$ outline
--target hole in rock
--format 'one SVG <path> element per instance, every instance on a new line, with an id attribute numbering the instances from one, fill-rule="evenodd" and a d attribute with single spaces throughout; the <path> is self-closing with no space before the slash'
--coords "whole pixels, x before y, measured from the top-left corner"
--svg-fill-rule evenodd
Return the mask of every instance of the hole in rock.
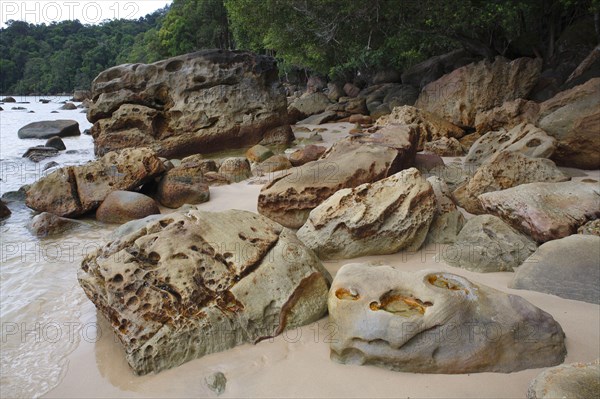
<path id="1" fill-rule="evenodd" d="M 423 301 L 410 295 L 406 295 L 397 291 L 390 291 L 382 296 L 379 302 L 371 302 L 369 306 L 371 310 L 375 311 L 382 310 L 403 316 L 423 315 L 426 309 L 434 304 L 428 301 Z"/>

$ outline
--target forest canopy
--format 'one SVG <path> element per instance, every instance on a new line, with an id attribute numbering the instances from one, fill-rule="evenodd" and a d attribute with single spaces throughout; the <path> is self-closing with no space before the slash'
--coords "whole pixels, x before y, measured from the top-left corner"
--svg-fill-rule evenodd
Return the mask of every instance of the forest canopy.
<path id="1" fill-rule="evenodd" d="M 83 25 L 78 20 L 36 25 L 18 21 L 6 21 L 8 27 L 0 29 L 0 92 L 19 94 L 70 92 L 75 89 L 88 88 L 97 74 L 106 68 L 123 63 L 149 62 L 205 48 L 242 49 L 276 56 L 283 72 L 300 69 L 343 80 L 359 74 L 367 75 L 381 69 L 391 68 L 401 71 L 407 67 L 428 57 L 462 47 L 476 55 L 489 58 L 500 55 L 512 58 L 522 56 L 538 56 L 548 60 L 556 54 L 561 36 L 570 35 L 592 46 L 600 41 L 600 0 L 444 0 L 174 0 L 169 6 L 137 20 L 114 20 L 95 25 Z"/>

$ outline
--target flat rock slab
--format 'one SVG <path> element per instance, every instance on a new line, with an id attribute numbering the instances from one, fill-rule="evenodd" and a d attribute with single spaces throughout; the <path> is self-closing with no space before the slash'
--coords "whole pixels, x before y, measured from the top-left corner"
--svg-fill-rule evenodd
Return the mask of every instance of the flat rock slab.
<path id="1" fill-rule="evenodd" d="M 313 322 L 325 315 L 330 276 L 314 253 L 306 248 L 292 231 L 259 215 L 246 211 L 204 212 L 191 207 L 187 210 L 165 215 L 159 218 L 149 217 L 140 229 L 120 228 L 121 235 L 84 259 L 78 274 L 79 281 L 86 294 L 109 321 L 125 351 L 126 359 L 136 374 L 156 372 L 214 352 L 222 351 L 243 343 L 254 343 L 279 334 L 284 330 Z"/>
<path id="2" fill-rule="evenodd" d="M 596 398 L 600 397 L 600 361 L 597 360 L 592 363 L 574 363 L 557 366 L 544 371 L 537 376 L 531 383 L 528 390 L 527 399 L 544 399 L 567 398 Z"/>
<path id="3" fill-rule="evenodd" d="M 31 123 L 19 129 L 18 136 L 21 139 L 48 139 L 55 136 L 61 137 L 78 136 L 81 134 L 78 122 L 73 120 L 56 120 L 54 121 L 40 121 Z"/>
<path id="4" fill-rule="evenodd" d="M 600 279 L 600 236 L 575 234 L 564 238 L 547 242 L 539 247 L 536 252 L 519 267 L 509 287 L 519 289 L 523 289 L 552 294 L 564 298 L 577 300 L 591 303 L 600 304 L 600 287 L 598 283 Z"/>
<path id="5" fill-rule="evenodd" d="M 562 182 L 558 183 L 534 183 L 526 184 L 500 191 L 483 194 L 478 197 L 484 209 L 488 212 L 496 215 L 522 232 L 540 243 L 565 237 L 576 232 L 578 227 L 590 220 L 600 218 L 600 187 L 597 182 Z"/>
<path id="6" fill-rule="evenodd" d="M 341 363 L 373 365 L 406 372 L 454 374 L 480 372 L 503 372 L 508 373 L 525 369 L 554 366 L 563 362 L 566 354 L 563 329 L 551 316 L 518 296 L 505 294 L 483 285 L 475 284 L 458 275 L 428 270 L 408 273 L 392 267 L 356 263 L 344 265 L 338 272 L 329 291 L 328 306 L 331 322 L 336 328 L 336 337 L 330 344 L 332 359 Z"/>

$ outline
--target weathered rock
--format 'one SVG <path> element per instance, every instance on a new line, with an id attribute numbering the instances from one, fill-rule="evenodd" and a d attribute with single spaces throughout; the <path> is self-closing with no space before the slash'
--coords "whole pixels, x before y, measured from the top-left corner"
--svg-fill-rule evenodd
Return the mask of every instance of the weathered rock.
<path id="1" fill-rule="evenodd" d="M 57 120 L 53 121 L 43 121 L 31 123 L 19 129 L 18 136 L 21 139 L 35 138 L 36 139 L 47 139 L 56 136 L 61 137 L 76 136 L 80 135 L 79 125 L 77 121 L 71 120 Z"/>
<path id="2" fill-rule="evenodd" d="M 428 171 L 430 175 L 438 177 L 445 182 L 450 190 L 453 191 L 468 181 L 476 171 L 469 168 L 464 168 L 461 162 L 453 162 L 448 164 L 443 164 L 439 166 L 435 166 Z"/>
<path id="3" fill-rule="evenodd" d="M 298 228 L 304 224 L 312 210 L 340 189 L 357 187 L 362 184 L 376 181 L 392 175 L 402 169 L 404 153 L 390 147 L 357 142 L 342 141 L 337 143 L 320 159 L 289 170 L 282 175 L 263 187 L 258 199 L 258 212 L 287 227 Z M 411 152 L 407 145 L 406 152 Z"/>
<path id="4" fill-rule="evenodd" d="M 60 217 L 51 213 L 43 212 L 32 218 L 31 222 L 27 226 L 30 232 L 37 237 L 44 237 L 53 236 L 82 226 L 85 224 L 76 220 Z"/>
<path id="5" fill-rule="evenodd" d="M 22 156 L 23 158 L 27 158 L 32 161 L 37 163 L 45 159 L 56 156 L 60 153 L 56 148 L 52 147 L 39 146 L 37 147 L 30 147 Z"/>
<path id="6" fill-rule="evenodd" d="M 360 88 L 353 84 L 348 82 L 343 86 L 343 90 L 347 96 L 353 98 L 358 96 L 360 92 Z"/>
<path id="7" fill-rule="evenodd" d="M 537 125 L 558 140 L 558 146 L 552 158 L 560 165 L 575 167 L 585 169 L 600 169 L 600 78 L 594 78 L 584 84 L 562 92 L 541 104 L 539 118 Z"/>
<path id="8" fill-rule="evenodd" d="M 369 112 L 366 103 L 366 99 L 363 97 L 342 97 L 337 104 L 333 104 L 327 108 L 327 110 L 339 112 L 344 113 L 348 116 L 351 114 L 366 114 Z"/>
<path id="9" fill-rule="evenodd" d="M 319 114 L 326 110 L 326 109 L 331 103 L 325 94 L 319 92 L 304 95 L 293 102 L 289 105 L 288 110 L 289 119 L 290 123 L 294 123 L 298 121 L 306 118 L 309 116 Z"/>
<path id="10" fill-rule="evenodd" d="M 464 136 L 459 139 L 459 141 L 465 150 L 468 151 L 471 147 L 471 146 L 482 136 L 477 133 L 472 133 Z"/>
<path id="11" fill-rule="evenodd" d="M 424 150 L 438 155 L 447 157 L 454 156 L 461 156 L 464 154 L 464 150 L 460 142 L 455 138 L 442 137 L 442 138 L 429 142 L 424 143 Z"/>
<path id="12" fill-rule="evenodd" d="M 348 122 L 354 124 L 369 125 L 373 123 L 372 117 L 365 115 L 358 114 L 354 114 L 349 117 L 349 118 Z"/>
<path id="13" fill-rule="evenodd" d="M 44 146 L 46 147 L 50 147 L 54 148 L 58 150 L 66 150 L 66 147 L 63 141 L 60 137 L 56 136 L 49 138 L 46 142 Z"/>
<path id="14" fill-rule="evenodd" d="M 324 111 L 324 112 L 314 115 L 308 117 L 297 122 L 297 124 L 305 124 L 318 125 L 337 119 L 337 113 L 332 111 Z"/>
<path id="15" fill-rule="evenodd" d="M 414 105 L 419 95 L 419 91 L 415 87 L 408 85 L 395 85 L 387 90 L 385 97 L 383 97 L 382 102 L 389 107 L 390 111 L 396 107 L 405 106 L 410 106 Z"/>
<path id="16" fill-rule="evenodd" d="M 321 91 L 326 87 L 327 83 L 326 78 L 319 76 L 314 75 L 309 78 L 308 79 L 306 85 L 306 92 L 309 93 L 313 93 Z"/>
<path id="17" fill-rule="evenodd" d="M 465 167 L 477 167 L 484 163 L 496 154 L 502 151 L 520 152 L 523 154 L 533 158 L 549 158 L 553 153 L 556 147 L 556 140 L 545 132 L 531 124 L 522 123 L 507 131 L 503 129 L 496 132 L 489 132 L 482 136 L 473 144 L 464 160 Z"/>
<path id="18" fill-rule="evenodd" d="M 228 179 L 233 182 L 238 182 L 244 180 L 248 178 L 252 175 L 250 165 L 248 161 L 245 157 L 231 157 L 223 160 L 219 169 L 219 173 L 224 176 Z"/>
<path id="19" fill-rule="evenodd" d="M 116 223 L 121 224 L 131 220 L 144 218 L 150 215 L 160 214 L 160 211 L 156 203 L 152 198 L 140 193 L 128 191 L 117 190 L 110 193 L 105 199 L 96 211 L 96 219 L 102 222 L 109 223 Z"/>
<path id="20" fill-rule="evenodd" d="M 300 166 L 312 161 L 319 159 L 325 152 L 327 150 L 326 147 L 314 145 L 308 145 L 294 152 L 289 156 L 289 160 L 293 166 Z"/>
<path id="21" fill-rule="evenodd" d="M 246 151 L 245 155 L 248 160 L 252 162 L 257 162 L 259 163 L 265 160 L 274 155 L 274 153 L 268 148 L 262 145 L 255 145 Z"/>
<path id="22" fill-rule="evenodd" d="M 598 284 L 600 280 L 600 236 L 575 234 L 560 239 L 549 241 L 540 246 L 537 250 L 518 270 L 509 286 L 510 288 L 523 289 L 552 294 L 564 298 L 600 304 L 600 288 Z"/>
<path id="23" fill-rule="evenodd" d="M 590 221 L 579 227 L 577 231 L 578 234 L 600 236 L 600 219 L 596 219 L 591 221 Z"/>
<path id="24" fill-rule="evenodd" d="M 404 84 L 411 85 L 418 88 L 421 88 L 458 68 L 476 61 L 475 58 L 464 50 L 460 49 L 449 53 L 433 57 L 408 68 L 403 72 L 401 77 Z"/>
<path id="25" fill-rule="evenodd" d="M 95 209 L 103 202 L 110 192 L 117 190 L 131 190 L 136 188 L 164 172 L 164 165 L 152 150 L 145 148 L 127 149 L 117 152 L 111 152 L 99 159 L 80 166 L 70 166 L 59 169 L 40 179 L 31 186 L 26 195 L 26 205 L 35 210 L 53 213 L 59 216 L 68 217 L 78 216 Z"/>
<path id="26" fill-rule="evenodd" d="M 461 211 L 457 208 L 451 192 L 445 182 L 438 177 L 432 176 L 427 179 L 434 191 L 436 201 L 436 206 L 433 218 L 426 239 L 426 243 L 445 244 L 449 244 L 455 242 L 457 236 L 465 223 L 465 219 Z"/>
<path id="27" fill-rule="evenodd" d="M 72 101 L 78 102 L 82 102 L 86 100 L 90 100 L 92 97 L 92 93 L 88 90 L 75 90 L 73 94 Z"/>
<path id="28" fill-rule="evenodd" d="M 217 172 L 205 172 L 204 175 L 204 179 L 206 183 L 210 186 L 215 186 L 228 185 L 232 183 L 232 182 L 228 177 L 221 174 Z"/>
<path id="29" fill-rule="evenodd" d="M 76 110 L 77 108 L 78 107 L 74 104 L 70 102 L 66 102 L 66 103 L 62 105 L 59 109 L 62 110 Z"/>
<path id="30" fill-rule="evenodd" d="M 414 124 L 410 125 L 405 125 L 389 124 L 382 127 L 376 126 L 368 131 L 372 133 L 356 134 L 347 139 L 351 143 L 373 144 L 393 148 L 402 154 L 403 168 L 407 168 L 413 166 L 419 140 L 419 126 Z"/>
<path id="31" fill-rule="evenodd" d="M 540 106 L 537 102 L 521 99 L 506 102 L 500 106 L 477 114 L 475 120 L 475 127 L 477 132 L 481 135 L 491 131 L 497 131 L 502 128 L 506 129 L 510 129 L 522 123 L 533 123 L 537 122 Z"/>
<path id="32" fill-rule="evenodd" d="M 571 179 L 557 168 L 551 160 L 540 158 L 531 158 L 519 152 L 503 151 L 498 153 L 478 168 L 474 176 L 466 183 L 457 189 L 454 193 L 455 198 L 464 209 L 473 214 L 482 214 L 484 211 L 479 201 L 478 196 L 487 192 L 503 190 L 523 184 L 539 182 L 563 182 Z"/>
<path id="33" fill-rule="evenodd" d="M 600 218 L 600 188 L 597 183 L 573 182 L 562 182 L 560 183 L 535 183 L 525 184 L 505 190 L 483 194 L 479 196 L 480 203 L 486 211 L 498 216 L 511 225 L 540 243 L 561 238 L 576 233 L 577 228 L 590 220 Z"/>
<path id="34" fill-rule="evenodd" d="M 10 216 L 12 212 L 10 210 L 2 200 L 0 200 L 0 219 L 4 219 L 9 217 Z"/>
<path id="35" fill-rule="evenodd" d="M 261 216 L 246 211 L 232 210 L 216 213 L 190 210 L 172 213 L 151 221 L 143 227 L 115 240 L 84 259 L 78 274 L 79 282 L 100 313 L 108 318 L 125 351 L 126 359 L 136 374 L 157 372 L 205 355 L 224 350 L 246 342 L 254 343 L 279 334 L 284 330 L 316 321 L 326 313 L 326 300 L 330 277 L 314 253 L 306 248 L 291 231 Z"/>
<path id="36" fill-rule="evenodd" d="M 209 200 L 210 194 L 208 184 L 204 179 L 202 161 L 193 162 L 189 160 L 184 163 L 183 160 L 181 165 L 170 170 L 161 178 L 157 188 L 156 199 L 164 206 L 171 208 L 178 208 L 186 204 L 199 204 Z"/>
<path id="37" fill-rule="evenodd" d="M 527 399 L 544 399 L 567 398 L 597 398 L 600 394 L 600 361 L 596 360 L 595 362 L 586 364 L 582 363 L 563 364 L 546 370 L 539 374 L 530 384 L 527 395 Z"/>
<path id="38" fill-rule="evenodd" d="M 202 173 L 213 172 L 218 172 L 219 167 L 216 161 L 211 159 L 204 159 L 199 153 L 195 155 L 189 156 L 182 159 L 179 166 L 188 166 L 199 167 Z"/>
<path id="39" fill-rule="evenodd" d="M 256 170 L 258 175 L 268 174 L 280 171 L 289 169 L 293 167 L 291 163 L 285 155 L 279 154 L 270 157 L 259 165 Z"/>
<path id="40" fill-rule="evenodd" d="M 512 372 L 525 369 L 553 366 L 563 362 L 566 352 L 563 329 L 550 315 L 518 296 L 509 295 L 485 286 L 475 284 L 458 275 L 427 270 L 410 273 L 388 266 L 379 266 L 364 264 L 347 264 L 337 272 L 328 297 L 329 320 L 336 328 L 336 339 L 330 342 L 331 358 L 340 363 L 373 365 L 406 372 L 454 374 L 480 372 Z"/>
<path id="41" fill-rule="evenodd" d="M 417 124 L 419 127 L 420 137 L 418 149 L 422 150 L 425 142 L 437 140 L 443 137 L 447 137 L 460 138 L 465 134 L 463 129 L 431 113 L 416 108 L 411 106 L 403 106 L 394 108 L 391 114 L 381 118 L 377 121 L 377 125 L 398 124 Z"/>
<path id="42" fill-rule="evenodd" d="M 328 83 L 327 88 L 327 95 L 328 99 L 332 102 L 337 102 L 340 97 L 344 96 L 344 93 L 342 89 L 338 84 L 332 83 Z"/>
<path id="43" fill-rule="evenodd" d="M 424 87 L 415 105 L 417 107 L 436 114 L 445 119 L 455 124 L 465 126 L 475 126 L 475 118 L 478 113 L 500 106 L 505 102 L 521 98 L 526 98 L 529 93 L 536 83 L 540 73 L 542 65 L 542 59 L 521 58 L 511 61 L 501 57 L 497 57 L 494 62 L 486 60 L 459 68 Z"/>
<path id="44" fill-rule="evenodd" d="M 204 50 L 198 52 L 175 57 L 151 64 L 127 64 L 114 67 L 102 72 L 92 83 L 93 104 L 88 110 L 88 119 L 95 124 L 92 130 L 96 153 L 100 155 L 115 149 L 143 145 L 154 149 L 158 155 L 169 158 L 199 153 L 208 153 L 223 150 L 235 146 L 240 148 L 256 144 L 272 136 L 291 138 L 291 130 L 287 122 L 285 93 L 278 81 L 278 74 L 274 58 L 244 52 L 220 50 Z M 135 108 L 137 113 L 129 112 Z"/>
<path id="45" fill-rule="evenodd" d="M 442 255 L 443 259 L 450 265 L 478 272 L 489 272 L 512 271 L 519 266 L 536 250 L 537 246 L 535 242 L 515 230 L 496 216 L 488 215 L 480 215 L 468 220 L 458 235 L 454 244 L 445 249 Z"/>
<path id="46" fill-rule="evenodd" d="M 435 211 L 435 196 L 431 186 L 414 167 L 376 182 L 363 184 L 353 189 L 347 188 L 338 191 L 310 212 L 308 219 L 298 232 L 298 237 L 322 259 L 345 259 L 363 256 L 395 253 L 403 249 L 416 250 L 421 246 L 425 239 Z"/>
<path id="47" fill-rule="evenodd" d="M 437 167 L 444 167 L 445 165 L 443 159 L 439 155 L 435 154 L 421 153 L 417 153 L 415 159 L 414 166 L 423 174 L 427 174 L 433 169 Z"/>

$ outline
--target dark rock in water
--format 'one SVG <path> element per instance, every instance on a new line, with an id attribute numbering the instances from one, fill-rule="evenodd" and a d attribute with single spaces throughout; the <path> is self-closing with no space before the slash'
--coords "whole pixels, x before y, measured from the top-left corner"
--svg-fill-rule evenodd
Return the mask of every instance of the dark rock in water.
<path id="1" fill-rule="evenodd" d="M 46 147 L 52 147 L 57 149 L 58 150 L 66 150 L 66 147 L 63 141 L 60 137 L 56 136 L 54 136 L 47 140 L 45 144 Z"/>
<path id="2" fill-rule="evenodd" d="M 519 267 L 509 287 L 519 289 L 524 289 L 552 294 L 564 298 L 600 304 L 600 288 L 598 284 L 600 280 L 600 236 L 575 234 L 564 238 L 547 242 L 539 247 L 536 252 Z"/>
<path id="3" fill-rule="evenodd" d="M 208 201 L 210 197 L 209 188 L 203 177 L 201 161 L 197 162 L 188 162 L 170 170 L 162 177 L 158 185 L 156 199 L 164 206 L 171 208 L 178 208 L 185 204 L 199 204 Z"/>
<path id="4" fill-rule="evenodd" d="M 63 110 L 73 110 L 77 109 L 76 105 L 72 103 L 68 102 L 67 102 L 58 109 Z"/>
<path id="5" fill-rule="evenodd" d="M 29 111 L 27 112 L 29 113 L 34 113 L 36 112 L 31 110 Z"/>
<path id="6" fill-rule="evenodd" d="M 56 235 L 84 225 L 82 222 L 71 219 L 60 217 L 51 213 L 43 212 L 41 214 L 34 216 L 32 220 L 27 227 L 32 234 L 39 237 L 44 237 Z"/>
<path id="7" fill-rule="evenodd" d="M 1 106 L 0 109 L 0 111 L 3 111 L 4 110 Z"/>
<path id="8" fill-rule="evenodd" d="M 476 284 L 458 275 L 427 270 L 410 273 L 388 266 L 355 263 L 344 265 L 336 274 L 328 298 L 329 322 L 336 327 L 336 337 L 330 343 L 332 360 L 345 364 L 373 365 L 403 372 L 452 374 L 482 372 L 500 372 L 509 373 L 525 369 L 554 366 L 563 362 L 566 354 L 565 335 L 559 323 L 549 314 L 516 295 L 510 295 L 480 284 Z"/>
<path id="9" fill-rule="evenodd" d="M 126 359 L 137 375 L 157 372 L 212 353 L 225 350 L 244 343 L 255 343 L 263 339 L 281 334 L 284 330 L 298 327 L 319 320 L 327 311 L 326 301 L 330 277 L 314 253 L 301 244 L 293 232 L 257 214 L 245 211 L 206 212 L 191 208 L 149 220 L 139 229 L 125 236 L 119 236 L 83 260 L 78 278 L 83 290 L 104 317 L 114 321 L 111 326 L 124 348 Z M 128 224 L 118 229 L 126 232 Z M 129 222 L 138 225 L 139 221 Z"/>
<path id="10" fill-rule="evenodd" d="M 10 210 L 2 200 L 0 200 L 0 219 L 4 219 L 10 216 L 11 215 L 11 211 Z"/>
<path id="11" fill-rule="evenodd" d="M 82 133 L 85 135 L 91 135 L 91 130 L 89 129 L 85 129 Z"/>
<path id="12" fill-rule="evenodd" d="M 151 180 L 164 172 L 164 165 L 152 150 L 145 148 L 138 149 L 126 149 L 119 152 L 111 152 L 99 159 L 80 166 L 70 166 L 61 168 L 42 178 L 33 184 L 27 192 L 26 205 L 34 210 L 51 212 L 60 216 L 72 217 L 82 215 L 97 208 L 112 191 L 134 189 Z"/>
<path id="13" fill-rule="evenodd" d="M 159 156 L 170 158 L 198 153 L 209 153 L 234 147 L 243 148 L 276 136 L 287 141 L 293 138 L 287 119 L 285 92 L 279 83 L 275 60 L 270 57 L 257 55 L 247 52 L 219 50 L 205 50 L 149 64 L 129 64 L 113 67 L 99 74 L 92 84 L 92 94 L 95 99 L 88 112 L 88 119 L 94 123 L 93 132 L 96 154 L 102 155 L 109 151 L 121 148 L 146 146 L 155 150 Z M 280 135 L 282 129 L 288 133 Z"/>
<path id="14" fill-rule="evenodd" d="M 11 110 L 25 110 L 28 108 L 18 106 L 16 107 L 12 107 Z"/>
<path id="15" fill-rule="evenodd" d="M 48 170 L 49 169 L 53 168 L 60 165 L 57 162 L 53 161 L 50 162 L 44 165 L 43 170 L 44 171 Z"/>
<path id="16" fill-rule="evenodd" d="M 109 223 L 117 223 L 121 224 L 132 220 L 144 218 L 150 215 L 160 214 L 160 211 L 155 201 L 151 198 L 143 194 L 135 192 L 117 190 L 110 193 L 102 203 L 96 212 L 96 219 L 102 222 Z"/>
<path id="17" fill-rule="evenodd" d="M 3 194 L 1 198 L 1 200 L 5 202 L 5 203 L 12 202 L 24 202 L 26 197 L 26 191 L 29 189 L 30 185 L 26 185 L 22 187 L 17 191 L 9 191 Z"/>
<path id="18" fill-rule="evenodd" d="M 77 154 L 81 152 L 78 150 L 68 150 L 64 153 L 67 154 Z"/>
<path id="19" fill-rule="evenodd" d="M 56 136 L 62 137 L 73 136 L 79 136 L 80 134 L 79 125 L 77 121 L 71 120 L 56 120 L 52 121 L 43 121 L 31 123 L 19 129 L 18 136 L 21 139 L 27 139 L 31 138 L 36 139 L 47 139 Z"/>
<path id="20" fill-rule="evenodd" d="M 59 151 L 55 148 L 51 147 L 39 146 L 41 147 L 31 147 L 24 153 L 22 157 L 27 158 L 36 163 L 48 158 L 59 155 Z"/>
<path id="21" fill-rule="evenodd" d="M 8 103 L 14 103 L 17 101 L 12 97 L 6 97 L 2 99 L 1 102 Z"/>
<path id="22" fill-rule="evenodd" d="M 43 104 L 46 104 L 51 102 L 51 100 L 47 99 L 39 99 L 39 102 Z"/>
<path id="23" fill-rule="evenodd" d="M 539 374 L 530 384 L 527 395 L 527 399 L 545 399 L 568 398 L 598 398 L 600 394 L 600 360 L 590 363 L 577 363 L 565 364 L 548 369 Z"/>
<path id="24" fill-rule="evenodd" d="M 51 113 L 60 113 L 57 111 L 51 111 Z"/>

